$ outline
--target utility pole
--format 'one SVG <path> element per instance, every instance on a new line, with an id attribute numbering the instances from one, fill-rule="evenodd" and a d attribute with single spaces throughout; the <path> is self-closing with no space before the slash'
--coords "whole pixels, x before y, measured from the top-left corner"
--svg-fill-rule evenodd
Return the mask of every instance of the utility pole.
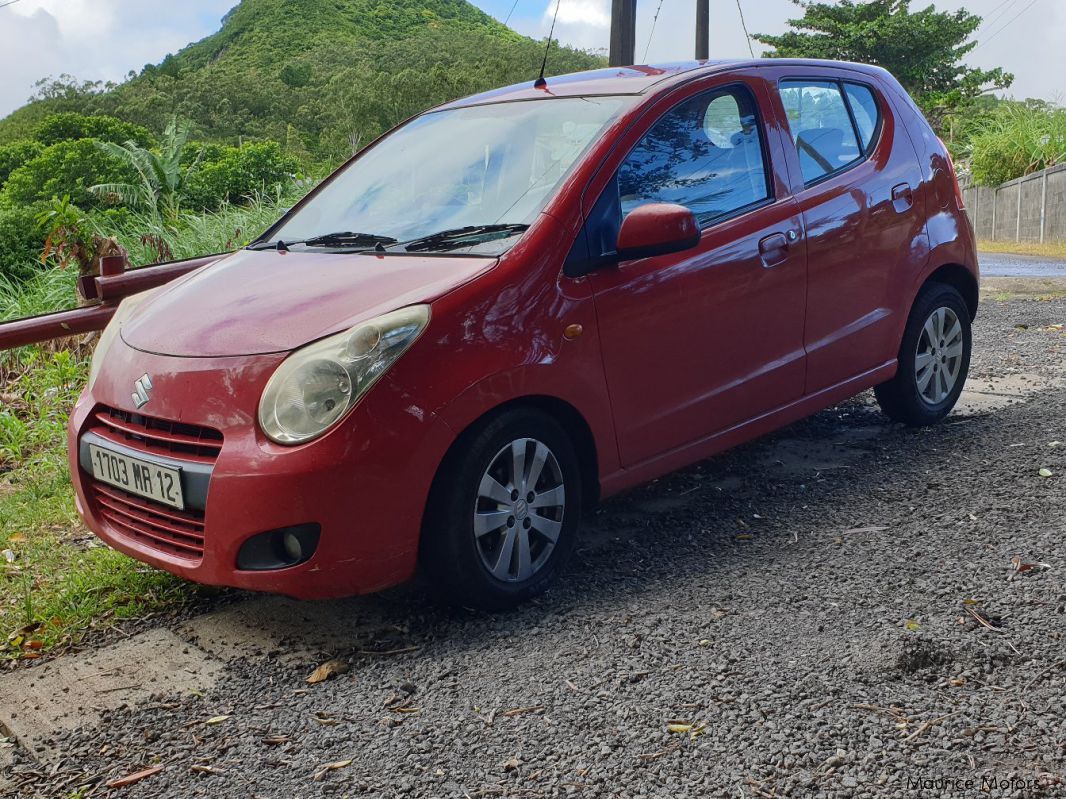
<path id="1" fill-rule="evenodd" d="M 696 0 L 695 48 L 695 58 L 698 60 L 705 60 L 709 58 L 709 0 Z"/>
<path id="2" fill-rule="evenodd" d="M 636 0 L 612 0 L 612 9 L 609 60 L 610 66 L 624 66 L 633 65 L 635 57 Z"/>

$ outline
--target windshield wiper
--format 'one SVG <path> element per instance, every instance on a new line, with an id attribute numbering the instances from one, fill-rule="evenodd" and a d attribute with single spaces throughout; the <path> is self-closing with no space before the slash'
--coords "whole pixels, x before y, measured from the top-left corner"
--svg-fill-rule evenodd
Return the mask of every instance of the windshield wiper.
<path id="1" fill-rule="evenodd" d="M 281 251 L 288 251 L 291 246 L 300 244 L 310 247 L 333 247 L 393 244 L 397 242 L 396 238 L 377 234 L 342 231 L 315 236 L 306 239 L 280 240 L 255 243 L 246 248 L 252 250 L 266 250 L 275 249 Z"/>
<path id="2" fill-rule="evenodd" d="M 408 252 L 448 249 L 470 246 L 480 243 L 483 236 L 494 234 L 504 234 L 495 238 L 505 238 L 510 235 L 515 235 L 528 229 L 529 224 L 513 223 L 498 223 L 494 224 L 471 225 L 442 231 L 407 241 L 400 245 Z"/>
<path id="3" fill-rule="evenodd" d="M 347 231 L 324 234 L 309 238 L 300 242 L 306 246 L 338 246 L 372 244 L 392 244 L 397 242 L 397 238 L 377 234 Z"/>

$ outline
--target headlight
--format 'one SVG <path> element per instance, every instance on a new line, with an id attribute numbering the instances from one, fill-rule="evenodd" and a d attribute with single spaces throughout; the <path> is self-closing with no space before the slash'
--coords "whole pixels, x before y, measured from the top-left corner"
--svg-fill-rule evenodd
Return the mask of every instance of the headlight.
<path id="1" fill-rule="evenodd" d="M 152 289 L 123 299 L 108 324 L 103 330 L 94 350 L 89 372 L 88 385 L 91 389 L 100 370 L 107 353 L 114 341 L 118 337 L 121 326 L 135 308 L 147 298 L 155 293 L 159 289 Z"/>
<path id="2" fill-rule="evenodd" d="M 408 348 L 425 328 L 430 318 L 429 305 L 418 305 L 389 313 L 363 323 L 345 332 L 319 341 L 293 353 L 279 366 L 266 385 L 259 406 L 259 422 L 262 430 L 272 440 L 281 444 L 298 444 L 320 436 L 341 419 L 373 384 Z"/>

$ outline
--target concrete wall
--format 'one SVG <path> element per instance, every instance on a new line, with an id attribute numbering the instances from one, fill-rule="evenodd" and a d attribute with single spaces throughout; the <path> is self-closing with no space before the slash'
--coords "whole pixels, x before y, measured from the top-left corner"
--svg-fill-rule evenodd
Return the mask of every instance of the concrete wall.
<path id="1" fill-rule="evenodd" d="M 1026 242 L 1066 242 L 1066 163 L 993 187 L 987 187 L 963 184 L 964 199 L 979 239 Z"/>

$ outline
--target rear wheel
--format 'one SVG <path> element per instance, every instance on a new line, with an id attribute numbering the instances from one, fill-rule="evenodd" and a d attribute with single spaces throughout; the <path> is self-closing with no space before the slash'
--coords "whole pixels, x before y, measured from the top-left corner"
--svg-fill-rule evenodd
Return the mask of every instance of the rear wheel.
<path id="1" fill-rule="evenodd" d="M 949 413 L 956 403 L 965 383 L 971 356 L 972 336 L 969 310 L 959 292 L 951 286 L 934 282 L 926 285 L 919 294 L 910 313 L 898 356 L 899 368 L 894 378 L 875 388 L 875 394 L 882 409 L 893 420 L 913 425 L 928 425 L 937 422 Z"/>
<path id="2" fill-rule="evenodd" d="M 578 460 L 568 436 L 552 418 L 532 409 L 519 409 L 503 412 L 460 440 L 442 465 L 426 509 L 421 552 L 421 565 L 447 599 L 459 604 L 487 609 L 507 608 L 545 591 L 555 579 L 573 547 L 581 509 L 581 490 Z"/>

